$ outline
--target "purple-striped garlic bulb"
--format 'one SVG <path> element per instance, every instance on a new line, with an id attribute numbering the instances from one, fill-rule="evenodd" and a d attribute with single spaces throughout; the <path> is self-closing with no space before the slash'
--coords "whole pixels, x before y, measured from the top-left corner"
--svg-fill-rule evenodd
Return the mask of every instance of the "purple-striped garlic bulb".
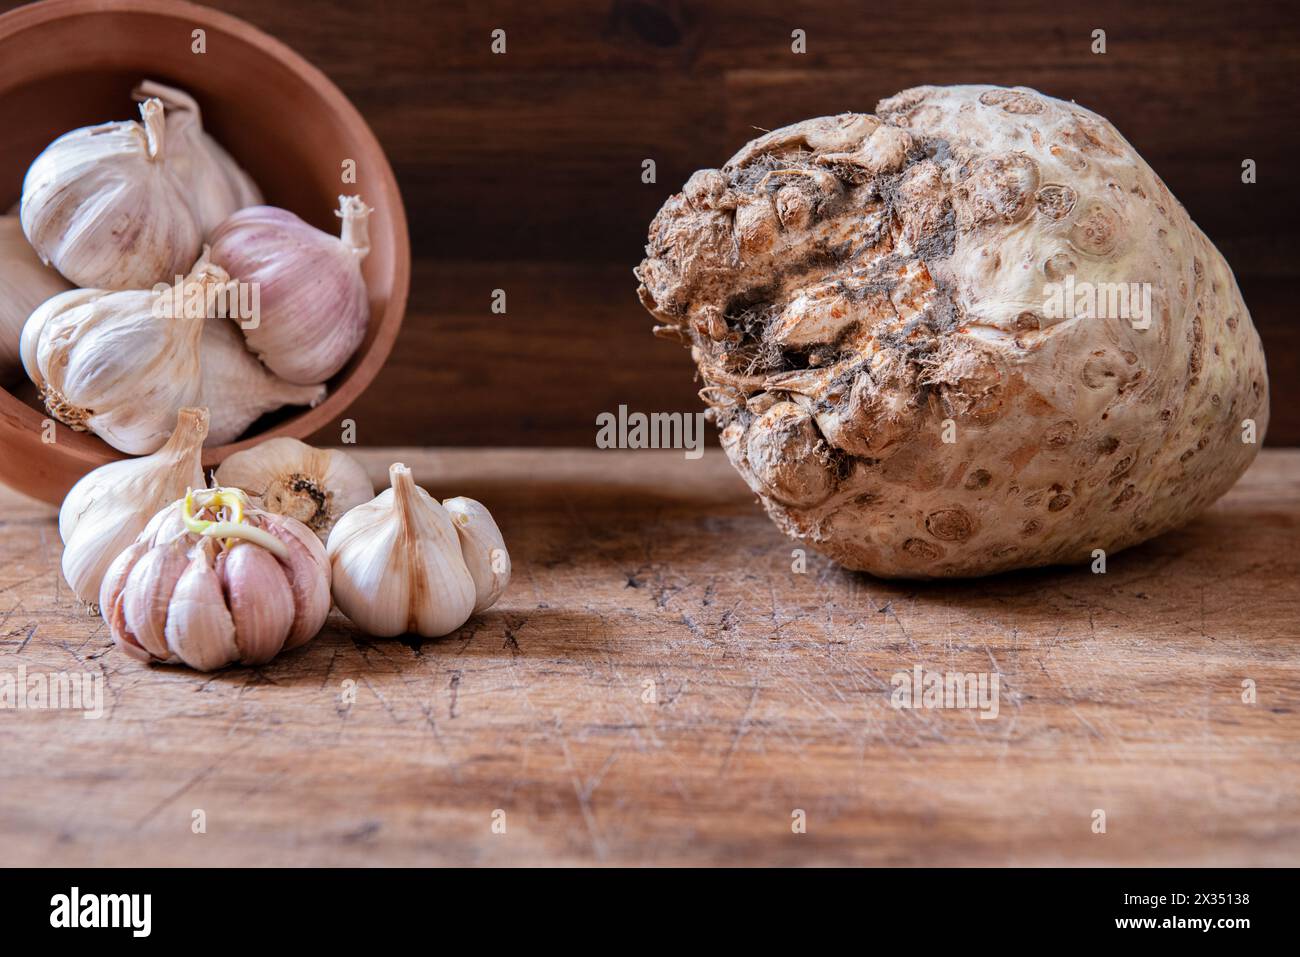
<path id="1" fill-rule="evenodd" d="M 335 236 L 315 228 L 287 210 L 266 206 L 250 207 L 233 214 L 212 233 L 212 260 L 222 265 L 236 281 L 257 290 L 257 316 L 240 322 L 247 344 L 272 372 L 291 383 L 309 385 L 326 381 L 342 369 L 363 341 L 370 317 L 369 299 L 361 264 L 370 251 L 368 221 L 373 210 L 358 197 L 340 196 L 336 214 L 342 222 L 340 235 Z"/>

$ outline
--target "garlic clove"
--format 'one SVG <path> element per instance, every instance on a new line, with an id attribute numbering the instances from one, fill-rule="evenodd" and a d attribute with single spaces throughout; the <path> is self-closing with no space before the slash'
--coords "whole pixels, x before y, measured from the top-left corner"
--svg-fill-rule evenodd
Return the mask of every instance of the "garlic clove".
<path id="1" fill-rule="evenodd" d="M 155 98 L 140 105 L 142 122 L 128 121 L 76 129 L 58 138 L 33 162 L 24 179 L 20 215 L 23 231 L 43 262 L 49 263 L 76 286 L 104 290 L 146 289 L 180 275 L 197 256 L 203 235 L 184 188 L 168 161 L 164 105 Z"/>
<path id="2" fill-rule="evenodd" d="M 214 670 L 238 659 L 240 654 L 235 642 L 235 625 L 224 599 L 220 580 L 213 567 L 213 539 L 203 539 L 194 549 L 191 561 L 177 582 L 171 596 L 165 631 L 168 648 L 187 665 L 201 671 Z"/>
<path id="3" fill-rule="evenodd" d="M 190 564 L 183 542 L 175 541 L 166 546 L 149 550 L 135 563 L 128 576 L 123 590 L 122 609 L 126 626 L 138 645 L 157 658 L 165 660 L 171 656 L 165 634 L 170 598 L 181 576 Z"/>
<path id="4" fill-rule="evenodd" d="M 184 492 L 180 499 L 161 509 L 149 522 L 140 536 L 156 543 L 164 543 L 184 537 L 187 533 L 183 517 Z M 203 489 L 207 484 L 201 481 L 191 488 Z"/>
<path id="5" fill-rule="evenodd" d="M 267 663 L 280 652 L 293 627 L 295 616 L 295 604 L 293 591 L 277 559 L 265 550 L 240 543 L 218 555 L 217 570 L 235 628 L 235 639 L 240 652 L 240 663 L 254 665 Z"/>
<path id="6" fill-rule="evenodd" d="M 430 498 L 425 506 L 434 506 L 422 514 L 422 524 L 420 557 L 411 569 L 412 605 L 415 612 L 415 627 L 409 629 L 421 635 L 440 636 L 451 633 L 464 624 L 473 613 L 476 597 L 474 584 L 461 556 L 455 530 L 449 518 L 436 501 Z"/>
<path id="7" fill-rule="evenodd" d="M 332 598 L 342 612 L 366 633 L 379 637 L 391 637 L 416 630 L 418 623 L 412 609 L 412 577 L 399 542 L 400 530 L 396 524 L 382 521 L 353 537 L 346 534 L 346 515 L 331 534 L 331 543 L 342 530 L 341 541 L 352 542 L 352 547 L 343 547 L 337 552 L 331 549 Z"/>
<path id="8" fill-rule="evenodd" d="M 391 487 L 371 501 L 348 512 L 332 530 L 327 547 L 333 573 L 333 598 L 345 615 L 365 631 L 383 638 L 411 631 L 427 638 L 446 635 L 460 627 L 472 615 L 476 599 L 475 584 L 463 559 L 455 527 L 446 510 L 414 482 L 409 468 L 399 463 L 389 467 Z"/>
<path id="9" fill-rule="evenodd" d="M 361 263 L 369 251 L 368 220 L 373 211 L 358 197 L 341 196 L 337 214 L 343 223 L 340 237 L 332 236 L 311 226 L 287 210 L 264 206 L 241 210 L 222 223 L 212 234 L 212 258 L 238 281 L 259 286 L 260 306 L 257 324 L 242 329 L 249 347 L 272 372 L 290 382 L 300 384 L 322 383 L 338 373 L 361 345 L 370 320 L 370 305 Z"/>
<path id="10" fill-rule="evenodd" d="M 215 472 L 218 485 L 240 487 L 261 507 L 272 512 L 293 517 L 313 530 L 323 542 L 342 514 L 374 498 L 373 486 L 364 468 L 355 458 L 340 450 L 316 449 L 293 438 L 277 437 L 228 457 Z"/>
<path id="11" fill-rule="evenodd" d="M 320 574 L 321 569 L 329 570 L 329 561 L 322 543 L 306 526 L 290 517 L 268 514 L 265 520 L 265 530 L 288 547 L 289 557 L 282 563 L 291 586 L 296 621 L 284 641 L 283 650 L 290 650 L 304 644 L 316 635 L 324 625 L 331 607 L 330 576 Z"/>
<path id="12" fill-rule="evenodd" d="M 142 647 L 126 624 L 124 610 L 125 596 L 124 591 L 126 582 L 136 563 L 147 553 L 149 546 L 143 539 L 139 539 L 127 548 L 114 560 L 104 578 L 99 596 L 99 606 L 115 644 L 135 659 L 146 662 L 153 660 L 149 652 Z"/>
<path id="13" fill-rule="evenodd" d="M 326 385 L 299 385 L 287 382 L 267 370 L 247 348 L 242 335 L 233 323 L 222 321 L 209 321 L 204 324 L 200 348 L 201 384 L 199 403 L 209 409 L 212 419 L 207 446 L 224 445 L 233 442 L 264 414 L 291 405 L 315 407 L 326 397 Z M 240 483 L 229 482 L 233 486 L 248 489 Z"/>
<path id="14" fill-rule="evenodd" d="M 207 410 L 187 408 L 179 412 L 171 435 L 161 449 L 148 457 L 113 462 L 89 473 L 76 483 L 65 498 L 59 512 L 59 531 L 64 544 L 62 567 L 64 578 L 83 602 L 96 602 L 107 570 L 121 551 L 137 537 L 159 510 L 192 488 L 204 486 L 201 456 L 208 421 Z"/>
<path id="15" fill-rule="evenodd" d="M 262 204 L 262 195 L 252 179 L 219 143 L 204 130 L 200 110 L 196 101 L 184 91 L 147 79 L 134 90 L 134 97 L 141 102 L 155 97 L 165 109 L 169 162 L 184 187 L 205 236 L 210 233 L 226 218 L 242 208 Z"/>
<path id="16" fill-rule="evenodd" d="M 481 503 L 466 497 L 445 499 L 442 504 L 451 517 L 459 538 L 463 559 L 475 584 L 476 600 L 473 612 L 477 614 L 495 604 L 504 592 L 510 580 L 511 562 L 502 534 L 490 513 Z"/>
<path id="17" fill-rule="evenodd" d="M 40 348 L 46 327 L 57 317 L 61 317 L 76 309 L 89 305 L 104 295 L 102 290 L 73 289 L 55 295 L 40 304 L 29 316 L 24 325 L 20 341 L 20 360 L 29 379 L 43 392 L 46 384 L 41 371 Z"/>

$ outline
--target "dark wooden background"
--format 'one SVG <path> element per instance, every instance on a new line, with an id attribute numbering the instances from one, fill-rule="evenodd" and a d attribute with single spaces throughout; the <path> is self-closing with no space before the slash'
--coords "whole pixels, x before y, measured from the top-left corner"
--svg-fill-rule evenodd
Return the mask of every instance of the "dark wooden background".
<path id="1" fill-rule="evenodd" d="M 247 19 L 292 46 L 329 74 L 366 115 L 387 151 L 405 194 L 415 257 L 410 313 L 390 366 L 353 410 L 362 444 L 592 444 L 597 413 L 625 404 L 645 410 L 698 410 L 692 366 L 684 349 L 650 337 L 651 322 L 637 302 L 632 268 L 640 259 L 648 223 L 663 200 L 697 167 L 718 165 L 756 132 L 812 116 L 874 107 L 877 100 L 912 85 L 981 82 L 1030 86 L 1107 115 L 1159 173 L 1230 261 L 1265 343 L 1273 392 L 1270 444 L 1300 444 L 1300 328 L 1295 319 L 1295 291 L 1300 278 L 1297 84 L 1300 51 L 1297 4 L 1278 2 L 925 2 L 921 0 L 706 3 L 640 0 L 554 0 L 550 2 L 408 2 L 217 0 L 213 5 Z M 1257 160 L 1258 184 L 1240 183 L 1244 158 Z M 507 54 L 490 53 L 490 33 L 507 30 Z M 507 291 L 507 315 L 489 311 L 493 289 Z M 809 52 L 791 53 L 790 34 L 805 29 Z M 1090 53 L 1091 32 L 1107 33 L 1107 54 Z M 642 184 L 641 163 L 656 160 L 658 183 Z"/>

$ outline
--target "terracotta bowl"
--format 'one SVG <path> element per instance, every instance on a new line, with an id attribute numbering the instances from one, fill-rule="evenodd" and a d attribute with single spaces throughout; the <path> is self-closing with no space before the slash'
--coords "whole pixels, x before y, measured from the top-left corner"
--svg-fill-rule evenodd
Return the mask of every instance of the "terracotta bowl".
<path id="1" fill-rule="evenodd" d="M 177 0 L 49 0 L 0 15 L 0 202 L 0 212 L 17 203 L 26 168 L 54 138 L 73 128 L 136 116 L 131 89 L 146 77 L 186 90 L 199 101 L 205 126 L 256 180 L 270 204 L 287 208 L 321 229 L 337 235 L 337 196 L 356 192 L 377 210 L 370 221 L 372 249 L 363 266 L 372 305 L 367 337 L 350 363 L 329 383 L 329 397 L 315 409 L 286 409 L 255 424 L 239 443 L 204 450 L 205 469 L 213 467 L 228 455 L 275 434 L 303 438 L 333 422 L 376 376 L 392 348 L 404 313 L 410 278 L 410 255 L 406 221 L 396 180 L 380 146 L 360 114 L 326 76 L 280 42 L 232 16 Z M 53 443 L 42 440 L 46 417 L 29 385 L 10 383 L 11 391 L 0 390 L 0 482 L 40 499 L 56 504 L 83 473 L 122 456 L 95 436 L 57 425 Z M 356 184 L 341 183 L 341 163 L 356 160 Z M 192 53 L 192 32 L 205 30 L 207 53 Z"/>

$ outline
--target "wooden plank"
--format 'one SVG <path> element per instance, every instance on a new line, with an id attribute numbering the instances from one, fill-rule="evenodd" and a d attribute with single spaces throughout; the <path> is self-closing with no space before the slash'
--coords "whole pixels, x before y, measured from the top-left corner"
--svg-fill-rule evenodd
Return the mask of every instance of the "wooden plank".
<path id="1" fill-rule="evenodd" d="M 839 2 L 693 4 L 578 0 L 532 8 L 513 3 L 436 4 L 392 3 L 379 10 L 352 4 L 275 4 L 222 0 L 217 5 L 285 39 L 334 78 L 370 118 L 397 165 L 414 208 L 442 212 L 453 229 L 416 226 L 417 248 L 453 258 L 614 258 L 642 239 L 648 217 L 636 189 L 611 189 L 624 175 L 626 145 L 639 163 L 653 143 L 664 189 L 671 192 L 694 167 L 717 164 L 744 141 L 743 132 L 843 109 L 870 110 L 879 98 L 916 84 L 978 82 L 1034 85 L 1052 95 L 1076 99 L 1115 121 L 1216 240 L 1240 231 L 1283 235 L 1300 186 L 1282 173 L 1300 145 L 1300 124 L 1294 123 L 1293 80 L 1300 56 L 1297 24 L 1287 3 L 1252 3 L 1249 17 L 1218 2 L 1133 4 L 1115 0 L 1078 9 L 1023 1 L 999 5 L 996 14 L 973 2 L 935 8 L 899 0 L 849 12 Z M 1240 160 L 1256 158 L 1262 171 L 1252 199 L 1237 188 Z M 771 96 L 733 106 L 721 91 L 757 81 Z M 789 33 L 796 26 L 809 34 L 808 54 L 791 53 Z M 505 56 L 490 53 L 490 32 L 506 28 L 510 42 Z M 576 235 L 566 229 L 576 208 L 594 228 Z M 1091 53 L 1091 32 L 1107 30 L 1107 53 Z"/>
<path id="2" fill-rule="evenodd" d="M 419 264 L 414 281 L 423 294 L 415 299 L 381 382 L 346 413 L 356 422 L 361 444 L 392 445 L 415 438 L 433 446 L 535 444 L 595 446 L 596 415 L 626 405 L 638 411 L 702 412 L 693 364 L 683 346 L 652 337 L 653 322 L 637 301 L 630 267 L 506 262 L 498 264 Z M 506 291 L 506 315 L 490 311 L 494 289 Z M 320 432 L 320 442 L 339 442 L 339 431 Z M 709 441 L 716 443 L 715 429 L 708 427 Z"/>
<path id="3" fill-rule="evenodd" d="M 650 218 L 695 168 L 720 164 L 756 130 L 842 109 L 871 110 L 879 98 L 916 83 L 1017 82 L 1077 101 L 1108 116 L 1155 168 L 1229 260 L 1266 346 L 1274 397 L 1269 444 L 1300 444 L 1300 325 L 1292 320 L 1300 260 L 1292 212 L 1300 206 L 1300 179 L 1288 173 L 1300 151 L 1294 83 L 1300 64 L 1300 25 L 1287 2 L 1253 2 L 1246 13 L 1228 3 L 1111 0 L 1076 6 L 1021 0 L 989 6 L 971 2 L 936 5 L 894 0 L 849 9 L 839 0 L 698 3 L 681 0 L 573 0 L 531 5 L 504 0 L 470 3 L 214 0 L 215 5 L 270 31 L 322 68 L 357 103 L 387 150 L 402 185 L 417 260 L 407 327 L 386 375 L 352 411 L 376 443 L 590 445 L 593 415 L 625 403 L 647 409 L 694 409 L 692 372 L 679 351 L 648 339 L 649 319 L 636 303 L 630 269 L 640 260 Z M 477 321 L 485 289 L 506 288 L 529 320 L 490 327 Z M 788 36 L 795 27 L 808 31 L 809 53 L 792 54 Z M 1240 184 L 1240 163 L 1247 157 L 1258 163 L 1258 183 Z M 490 31 L 507 29 L 507 55 L 490 53 Z M 1107 54 L 1090 53 L 1091 30 L 1107 30 Z M 640 182 L 641 161 L 656 160 L 657 182 Z"/>
<path id="4" fill-rule="evenodd" d="M 0 711 L 0 856 L 9 864 L 1002 864 L 1300 864 L 1300 767 L 1296 762 L 1300 691 L 1300 451 L 1267 451 L 1233 491 L 1189 527 L 1111 558 L 1105 576 L 1082 569 L 1041 570 L 974 582 L 890 583 L 848 573 L 813 555 L 803 575 L 791 572 L 791 544 L 777 533 L 717 451 L 690 462 L 679 453 L 395 449 L 363 453 L 372 475 L 401 458 L 434 493 L 478 496 L 497 514 L 515 560 L 516 576 L 502 603 L 444 640 L 369 640 L 336 615 L 314 643 L 267 666 L 210 676 L 138 665 L 111 648 L 100 622 L 79 613 L 60 581 L 54 510 L 0 491 L 0 673 L 92 669 L 107 681 L 107 715 L 96 721 L 63 711 Z M 898 711 L 890 705 L 891 676 L 914 667 L 999 674 L 999 717 L 985 721 L 969 710 Z M 194 810 L 206 812 L 206 834 L 191 832 Z M 1094 810 L 1106 811 L 1106 834 L 1092 833 Z M 1258 703 L 1242 703 L 1244 680 L 1255 682 Z M 807 833 L 792 833 L 793 812 L 806 813 Z M 505 811 L 505 834 L 492 831 L 496 810 Z M 357 689 L 354 705 L 340 700 L 347 681 Z"/>
<path id="5" fill-rule="evenodd" d="M 444 259 L 493 261 L 514 259 L 621 262 L 630 267 L 640 261 L 649 222 L 659 207 L 709 155 L 724 160 L 734 148 L 723 139 L 722 85 L 703 86 L 689 77 L 617 75 L 599 77 L 559 72 L 530 76 L 484 72 L 459 76 L 444 85 L 439 76 L 407 86 L 365 112 L 395 166 L 412 221 L 412 242 L 417 255 Z M 656 183 L 642 182 L 644 160 L 655 161 Z"/>
<path id="6" fill-rule="evenodd" d="M 432 3 L 409 0 L 366 9 L 342 0 L 267 4 L 252 0 L 215 0 L 212 4 L 283 38 L 334 74 L 361 85 L 377 83 L 394 73 L 491 69 L 525 74 L 558 70 L 614 72 L 721 72 L 732 69 L 764 69 L 790 54 L 790 32 L 798 27 L 808 34 L 808 60 L 833 69 L 856 68 L 866 60 L 940 68 L 935 55 L 985 68 L 1007 69 L 1006 51 L 1011 50 L 1029 67 L 1068 66 L 1090 60 L 1091 31 L 1101 27 L 1108 33 L 1108 54 L 1166 67 L 1171 64 L 1190 70 L 1205 64 L 1198 56 L 1242 59 L 1292 47 L 1298 32 L 1291 6 L 1282 0 L 1249 3 L 1249 16 L 1225 4 L 1163 0 L 1136 6 L 1123 0 L 1098 0 L 1085 7 L 1043 5 L 1039 0 L 1004 0 L 994 7 L 971 0 L 951 0 L 942 4 L 881 0 L 863 8 L 847 7 L 837 0 L 808 0 L 795 6 L 778 0 L 725 0 L 709 3 L 673 0 L 565 0 L 531 6 L 508 0 L 482 0 Z M 505 29 L 509 40 L 506 56 L 491 53 L 491 31 Z"/>
<path id="7" fill-rule="evenodd" d="M 396 347 L 378 381 L 345 414 L 359 425 L 361 444 L 388 445 L 417 441 L 432 445 L 558 445 L 594 447 L 595 416 L 624 404 L 637 411 L 702 411 L 694 367 L 684 347 L 651 336 L 653 321 L 637 301 L 629 264 L 518 262 L 441 262 L 417 261 L 410 308 Z M 1300 402 L 1292 401 L 1300 375 L 1300 324 L 1290 321 L 1292 281 L 1265 275 L 1242 279 L 1242 288 L 1263 337 L 1274 398 L 1268 442 L 1277 445 L 1300 442 Z M 506 290 L 507 315 L 493 314 L 490 309 L 494 289 Z M 318 443 L 338 442 L 341 433 L 334 426 L 317 434 Z"/>

